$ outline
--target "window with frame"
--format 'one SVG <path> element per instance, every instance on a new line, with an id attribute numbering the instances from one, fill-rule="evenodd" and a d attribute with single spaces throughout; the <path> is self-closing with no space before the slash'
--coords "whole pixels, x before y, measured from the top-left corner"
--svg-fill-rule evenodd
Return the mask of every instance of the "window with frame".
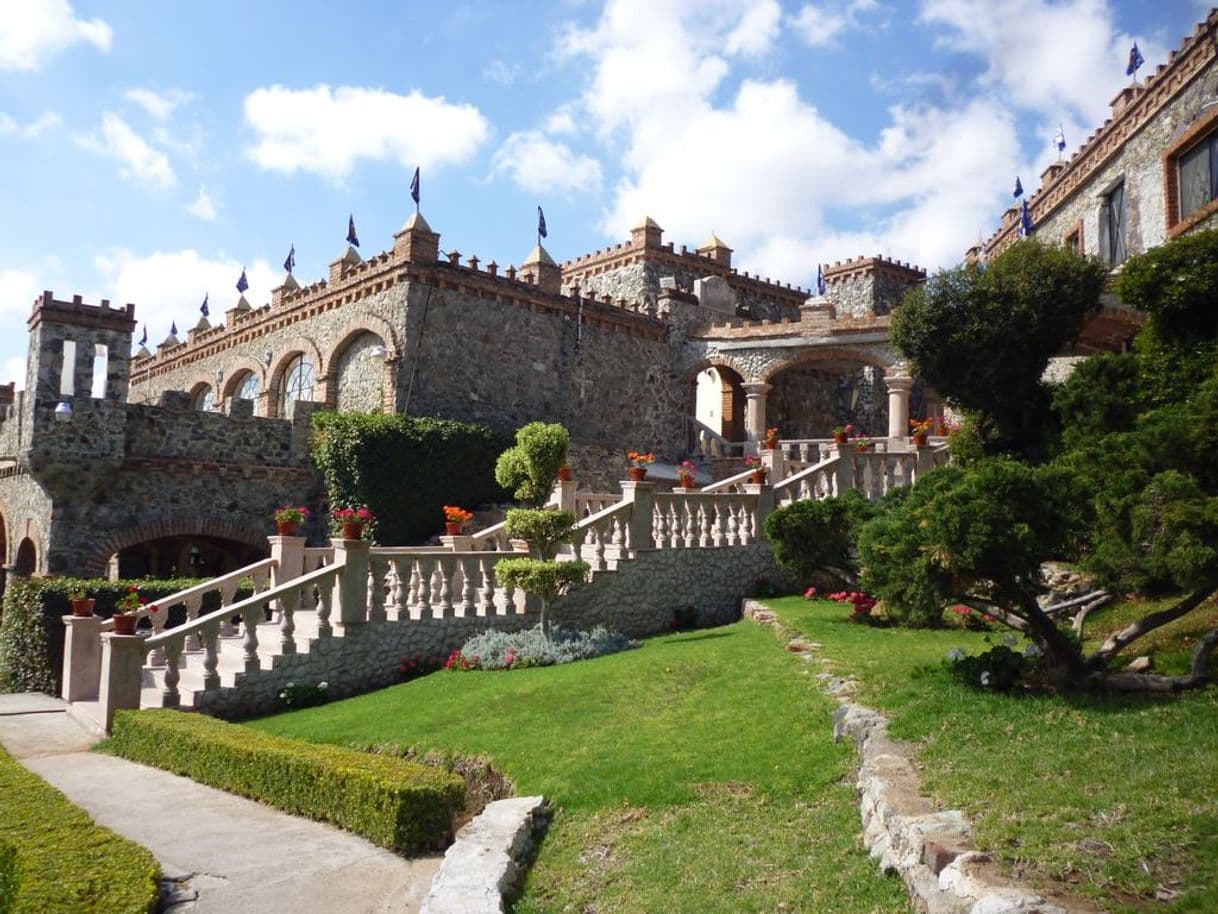
<path id="1" fill-rule="evenodd" d="M 194 408 L 199 411 L 213 411 L 216 405 L 215 392 L 213 388 L 209 385 L 203 385 L 195 392 L 194 403 Z"/>
<path id="2" fill-rule="evenodd" d="M 1186 220 L 1218 198 L 1218 132 L 1205 138 L 1176 158 L 1178 189 L 1178 211 L 1180 221 Z"/>
<path id="3" fill-rule="evenodd" d="M 1083 227 L 1081 221 L 1070 231 L 1063 237 L 1063 246 L 1067 249 L 1081 256 L 1085 255 L 1083 239 Z"/>
<path id="4" fill-rule="evenodd" d="M 246 371 L 240 377 L 234 389 L 234 397 L 238 399 L 245 399 L 257 401 L 260 391 L 260 382 L 258 377 L 253 371 Z"/>
<path id="5" fill-rule="evenodd" d="M 287 404 L 297 400 L 312 401 L 314 392 L 315 372 L 314 367 L 310 361 L 302 355 L 297 355 L 289 364 L 285 372 L 280 401 L 280 415 L 286 415 Z"/>
<path id="6" fill-rule="evenodd" d="M 1176 237 L 1218 211 L 1218 103 L 1211 102 L 1202 108 L 1194 120 L 1169 146 L 1163 153 L 1163 171 L 1165 183 L 1165 203 L 1168 238 Z"/>
<path id="7" fill-rule="evenodd" d="M 1123 263 L 1127 256 L 1126 237 L 1126 220 L 1125 187 L 1124 181 L 1120 181 L 1104 195 L 1100 211 L 1100 247 L 1101 253 L 1108 264 L 1113 267 Z"/>

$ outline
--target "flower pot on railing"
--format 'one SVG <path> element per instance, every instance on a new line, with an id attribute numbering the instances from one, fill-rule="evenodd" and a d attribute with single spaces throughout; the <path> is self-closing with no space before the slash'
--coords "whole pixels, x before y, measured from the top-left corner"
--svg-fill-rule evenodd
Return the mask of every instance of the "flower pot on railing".
<path id="1" fill-rule="evenodd" d="M 362 539 L 363 527 L 363 523 L 358 521 L 341 521 L 342 538 L 348 540 L 358 540 Z"/>
<path id="2" fill-rule="evenodd" d="M 845 445 L 848 440 L 847 434 L 843 432 L 844 433 L 833 433 L 833 442 L 838 445 Z"/>
<path id="3" fill-rule="evenodd" d="M 445 525 L 446 535 L 451 536 L 457 536 L 461 534 L 463 524 L 457 520 L 457 522 L 449 521 Z"/>
<path id="4" fill-rule="evenodd" d="M 679 487 L 687 489 L 693 489 L 695 486 L 694 478 L 692 475 L 685 473 L 680 473 L 678 481 L 679 483 Z"/>
<path id="5" fill-rule="evenodd" d="M 760 485 L 765 483 L 766 479 L 766 470 L 754 470 L 750 475 L 750 483 Z"/>
<path id="6" fill-rule="evenodd" d="M 70 599 L 71 615 L 78 617 L 90 617 L 94 615 L 95 598 L 87 598 L 85 599 Z"/>
<path id="7" fill-rule="evenodd" d="M 112 617 L 114 625 L 114 634 L 119 635 L 135 635 L 138 621 L 138 617 L 134 615 L 116 614 Z"/>
<path id="8" fill-rule="evenodd" d="M 560 481 L 571 481 L 573 478 L 573 469 L 569 466 L 563 466 L 558 469 L 557 479 Z"/>
<path id="9" fill-rule="evenodd" d="M 928 442 L 928 435 L 925 433 L 915 433 L 912 437 L 913 443 L 916 448 L 926 447 Z"/>
<path id="10" fill-rule="evenodd" d="M 277 521 L 276 524 L 278 536 L 293 537 L 298 536 L 299 526 L 299 521 Z"/>
<path id="11" fill-rule="evenodd" d="M 645 481 L 647 474 L 647 468 L 645 467 L 633 466 L 628 468 L 628 476 L 631 481 L 640 482 Z"/>

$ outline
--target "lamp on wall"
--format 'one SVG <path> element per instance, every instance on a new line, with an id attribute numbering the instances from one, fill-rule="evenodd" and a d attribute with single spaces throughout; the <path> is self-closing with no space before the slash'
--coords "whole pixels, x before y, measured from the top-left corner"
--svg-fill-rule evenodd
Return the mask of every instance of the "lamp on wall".
<path id="1" fill-rule="evenodd" d="M 60 401 L 54 409 L 54 417 L 57 422 L 67 422 L 72 418 L 73 412 L 72 405 L 66 401 Z"/>
<path id="2" fill-rule="evenodd" d="M 263 358 L 265 366 L 269 368 L 274 358 L 272 349 L 268 348 L 265 352 Z"/>

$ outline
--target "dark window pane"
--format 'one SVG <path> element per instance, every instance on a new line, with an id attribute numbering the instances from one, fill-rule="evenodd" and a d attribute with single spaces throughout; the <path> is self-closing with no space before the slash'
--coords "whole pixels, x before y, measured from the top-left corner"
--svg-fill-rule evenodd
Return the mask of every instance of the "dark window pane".
<path id="1" fill-rule="evenodd" d="M 1202 143 L 1181 156 L 1178 163 L 1179 173 L 1179 188 L 1180 218 L 1185 219 L 1203 207 L 1211 198 L 1210 143 Z"/>

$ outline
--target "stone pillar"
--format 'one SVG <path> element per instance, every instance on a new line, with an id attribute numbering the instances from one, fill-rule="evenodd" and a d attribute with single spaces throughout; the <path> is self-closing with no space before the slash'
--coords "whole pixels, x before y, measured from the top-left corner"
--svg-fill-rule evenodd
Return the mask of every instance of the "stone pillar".
<path id="1" fill-rule="evenodd" d="M 620 483 L 623 494 L 623 502 L 633 502 L 630 522 L 630 541 L 637 552 L 654 549 L 654 542 L 652 538 L 653 518 L 653 497 L 656 486 L 652 482 L 627 480 Z"/>
<path id="2" fill-rule="evenodd" d="M 780 449 L 763 449 L 760 452 L 761 465 L 767 470 L 767 481 L 772 485 L 785 479 L 787 475 L 785 455 Z"/>
<path id="3" fill-rule="evenodd" d="M 575 480 L 557 480 L 551 498 L 551 503 L 556 504 L 559 510 L 575 512 L 576 508 L 576 492 L 578 484 Z"/>
<path id="4" fill-rule="evenodd" d="M 766 427 L 766 402 L 768 391 L 772 388 L 768 382 L 745 382 L 742 386 L 746 395 L 746 408 L 745 423 L 747 440 L 754 443 L 764 439 Z"/>
<path id="5" fill-rule="evenodd" d="M 439 537 L 442 546 L 450 551 L 459 552 L 472 551 L 473 536 L 462 534 L 460 535 L 443 535 Z"/>
<path id="6" fill-rule="evenodd" d="M 332 609 L 331 621 L 342 625 L 359 624 L 367 621 L 368 607 L 368 585 L 370 554 L 370 544 L 364 540 L 349 540 L 336 538 L 331 541 L 334 548 L 334 563 L 343 567 L 337 578 Z"/>
<path id="7" fill-rule="evenodd" d="M 900 374 L 885 377 L 888 392 L 889 404 L 889 425 L 888 436 L 890 440 L 905 440 L 909 434 L 909 417 L 910 395 L 913 384 L 913 378 Z"/>
<path id="8" fill-rule="evenodd" d="M 110 732 L 115 711 L 125 709 L 139 709 L 144 653 L 143 638 L 138 635 L 116 635 L 111 632 L 101 634 L 102 652 L 99 695 L 98 694 L 100 720 L 106 732 Z"/>
<path id="9" fill-rule="evenodd" d="M 775 510 L 776 502 L 773 486 L 768 483 L 762 484 L 746 483 L 742 486 L 746 494 L 757 496 L 756 522 L 757 526 L 754 542 L 759 542 L 765 538 L 763 526 L 766 518 Z"/>
<path id="10" fill-rule="evenodd" d="M 271 588 L 276 587 L 302 575 L 304 567 L 304 553 L 306 538 L 301 536 L 286 537 L 277 535 L 268 537 L 273 564 L 271 570 Z"/>
<path id="11" fill-rule="evenodd" d="M 98 700 L 102 659 L 101 618 L 96 616 L 81 617 L 68 615 L 62 617 L 65 627 L 65 639 L 61 696 L 66 702 Z"/>

